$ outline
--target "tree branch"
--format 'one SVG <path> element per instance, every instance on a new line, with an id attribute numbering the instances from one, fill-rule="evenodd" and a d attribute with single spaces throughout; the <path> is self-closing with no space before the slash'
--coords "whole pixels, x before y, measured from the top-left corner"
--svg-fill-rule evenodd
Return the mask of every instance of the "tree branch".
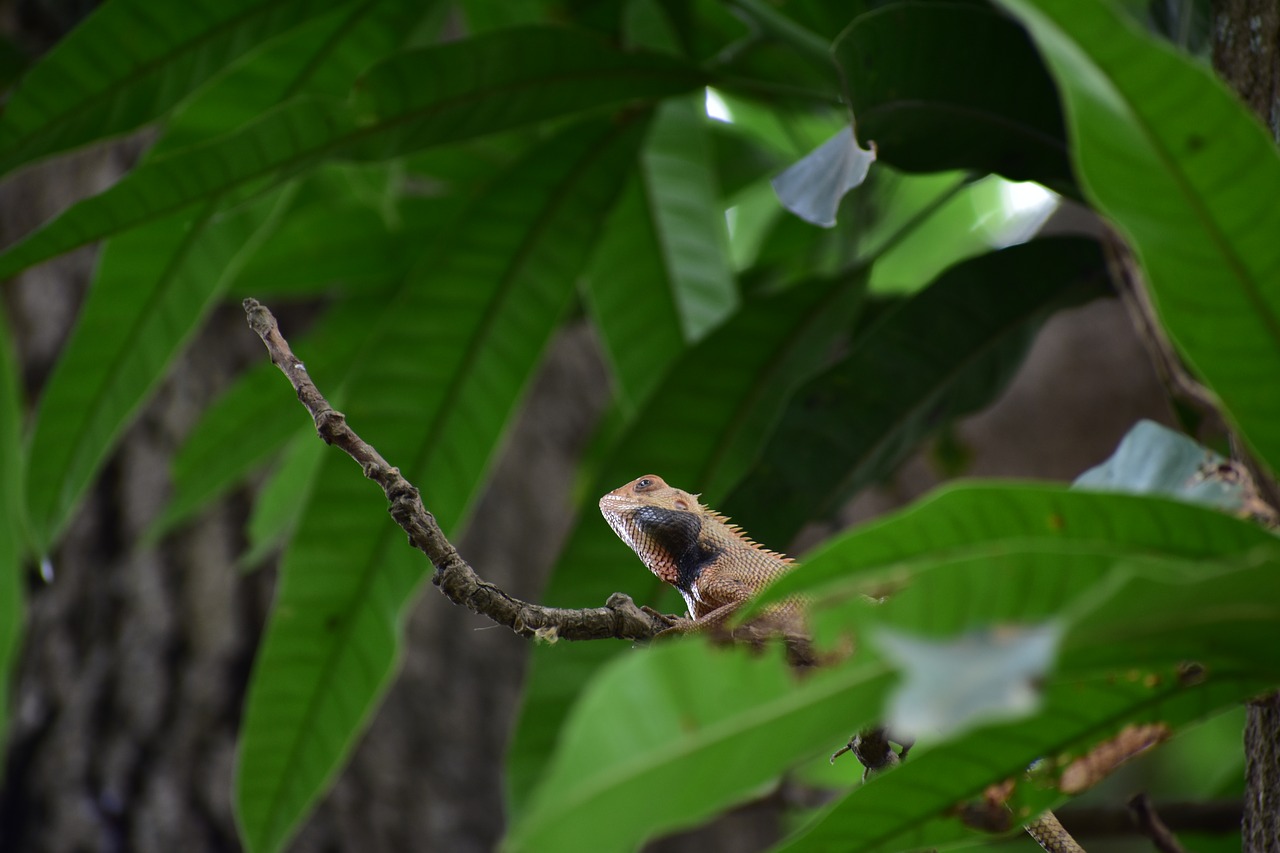
<path id="1" fill-rule="evenodd" d="M 1163 853 L 1186 853 L 1185 849 L 1156 812 L 1152 805 L 1148 796 L 1144 793 L 1139 793 L 1130 799 L 1127 804 L 1140 832 L 1149 838 L 1157 849 Z"/>
<path id="2" fill-rule="evenodd" d="M 389 514 L 408 535 L 409 542 L 428 557 L 435 569 L 432 581 L 448 599 L 513 630 L 517 635 L 547 640 L 650 639 L 669 625 L 662 616 L 639 608 L 627 594 L 613 593 L 603 607 L 580 609 L 551 608 L 529 603 L 511 596 L 479 576 L 444 535 L 433 515 L 423 505 L 418 489 L 349 427 L 343 414 L 333 409 L 309 376 L 302 361 L 295 356 L 269 309 L 250 297 L 242 302 L 249 326 L 263 340 L 272 361 L 288 379 L 311 416 L 321 439 L 341 449 L 361 466 L 365 476 L 379 484 L 390 503 Z"/>
<path id="3" fill-rule="evenodd" d="M 1201 802 L 1197 801 L 1166 802 L 1152 808 L 1164 816 L 1162 821 L 1169 831 L 1222 835 L 1240 832 L 1244 806 L 1240 799 Z M 1064 826 L 1075 836 L 1091 838 L 1132 835 L 1137 829 L 1132 808 L 1100 807 L 1068 807 L 1057 813 Z"/>
<path id="4" fill-rule="evenodd" d="M 1232 429 L 1222 414 L 1220 402 L 1212 392 L 1195 378 L 1186 367 L 1160 322 L 1140 267 L 1132 252 L 1116 232 L 1109 229 L 1103 235 L 1102 242 L 1111 278 L 1140 339 L 1147 350 L 1161 382 L 1170 398 L 1181 401 L 1207 419 L 1228 436 L 1234 461 L 1239 466 L 1245 493 L 1245 508 L 1253 519 L 1274 528 L 1280 504 L 1280 486 L 1272 476 L 1248 451 L 1236 431 Z"/>

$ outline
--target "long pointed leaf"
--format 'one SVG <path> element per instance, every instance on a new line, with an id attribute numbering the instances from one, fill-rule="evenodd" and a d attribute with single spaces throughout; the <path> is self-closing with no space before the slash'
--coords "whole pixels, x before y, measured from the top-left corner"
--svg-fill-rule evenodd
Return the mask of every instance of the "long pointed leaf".
<path id="1" fill-rule="evenodd" d="M 770 298 L 750 302 L 676 362 L 620 436 L 586 492 L 589 500 L 649 470 L 683 486 L 701 492 L 713 505 L 745 471 L 790 391 L 817 367 L 861 300 L 860 278 L 808 282 Z M 509 801 L 519 813 L 555 741 L 566 712 L 592 670 L 621 649 L 606 643 L 536 648 L 521 717 L 508 758 Z M 618 589 L 628 590 L 640 601 L 655 601 L 660 586 L 635 560 L 589 504 L 572 533 L 542 600 L 561 606 L 594 606 Z"/>
<path id="2" fill-rule="evenodd" d="M 727 316 L 737 305 L 737 292 L 730 267 L 723 207 L 716 181 L 706 114 L 701 97 L 669 100 L 659 108 L 642 161 L 645 190 L 666 274 L 686 340 L 697 341 Z"/>
<path id="3" fill-rule="evenodd" d="M 29 490 L 38 542 L 48 548 L 130 416 L 143 401 L 188 336 L 284 212 L 293 189 L 248 204 L 238 208 L 234 197 L 213 196 L 202 201 L 190 224 L 182 213 L 136 230 L 107 246 L 76 332 L 46 390 L 32 448 L 54 463 Z M 306 27 L 208 88 L 173 123 L 174 137 L 198 131 L 202 116 L 213 113 L 225 119 L 242 113 L 216 109 L 228 91 L 236 94 L 238 111 L 268 108 L 282 94 L 310 86 L 317 67 L 337 54 L 355 66 L 372 60 L 369 52 L 385 46 L 390 26 L 405 19 L 402 3 L 390 3 L 369 21 L 367 4 L 339 16 L 348 29 L 335 34 L 332 21 L 317 22 L 330 27 Z M 183 505 L 175 504 L 162 524 L 171 523 Z M 252 451 L 236 457 L 237 462 L 254 460 Z M 209 470 L 210 478 L 230 472 Z M 146 339 L 132 339 L 130 334 L 147 334 Z M 125 368 L 132 358 L 139 368 Z"/>
<path id="4" fill-rule="evenodd" d="M 851 673 L 876 677 L 882 672 L 864 628 L 880 624 L 950 635 L 973 627 L 1033 623 L 1057 616 L 1069 625 L 1044 716 L 1003 731 L 1009 742 L 989 753 L 975 746 L 990 742 L 990 732 L 967 736 L 955 750 L 923 743 L 907 766 L 954 767 L 958 775 L 940 774 L 915 799 L 882 779 L 847 797 L 859 816 L 879 807 L 879 816 L 851 834 L 847 814 L 840 823 L 845 847 L 870 850 L 892 842 L 933 843 L 916 838 L 923 819 L 939 819 L 928 831 L 950 840 L 969 834 L 947 810 L 991 785 L 1020 774 L 1033 760 L 1111 734 L 1124 722 L 1158 721 L 1174 728 L 1238 701 L 1280 677 L 1280 651 L 1266 641 L 1280 620 L 1280 542 L 1250 524 L 1193 506 L 1159 500 L 1078 493 L 1043 487 L 986 490 L 984 500 L 953 504 L 950 518 L 923 512 L 913 521 L 983 540 L 987 526 L 1005 530 L 986 556 L 977 559 L 945 539 L 902 536 L 920 559 L 883 557 L 897 590 L 883 604 L 856 597 L 840 604 L 841 626 L 857 640 Z M 550 766 L 512 838 L 512 849 L 570 849 L 590 836 L 623 850 L 644 836 L 703 817 L 747 794 L 785 769 L 878 717 L 884 688 L 866 683 L 828 707 L 827 673 L 759 692 L 729 656 L 644 652 L 600 674 L 574 709 Z M 1038 538 L 1019 528 L 1050 506 L 1058 513 Z M 1208 676 L 1189 683 L 1174 676 L 1178 664 L 1199 660 Z M 646 809 L 634 809 L 634 802 L 657 785 L 656 779 L 668 780 Z M 1111 581 L 1128 566 L 1140 566 L 1143 573 L 1122 584 Z M 1161 534 L 1166 526 L 1188 529 L 1164 547 Z M 899 783 L 909 790 L 923 778 L 913 769 Z M 1108 543 L 1108 524 L 1126 529 Z M 1128 678 L 1132 667 L 1159 678 Z M 730 756 L 722 750 L 728 740 L 738 747 Z M 1080 711 L 1082 690 L 1093 702 Z M 896 794 L 904 803 L 885 808 Z"/>
<path id="5" fill-rule="evenodd" d="M 349 386 L 346 412 L 386 457 L 400 463 L 422 487 L 426 501 L 447 531 L 459 528 L 527 382 L 571 298 L 574 280 L 588 258 L 596 233 L 634 160 L 643 125 L 630 123 L 575 126 L 532 151 L 465 214 L 386 309 L 376 340 Z M 377 506 L 374 496 L 347 460 L 329 453 L 322 464 L 309 506 L 284 561 L 276 604 L 250 688 L 237 777 L 237 815 L 248 849 L 279 850 L 336 773 L 388 683 L 398 655 L 400 615 L 429 568 Z"/>
<path id="6" fill-rule="evenodd" d="M 775 850 L 791 853 L 843 853 L 921 849 L 992 837 L 964 825 L 956 808 L 967 801 L 977 800 L 988 787 L 1023 777 L 1029 765 L 1044 757 L 1080 752 L 1114 734 L 1123 722 L 1158 721 L 1176 730 L 1265 689 L 1268 679 L 1235 674 L 1187 687 L 1169 673 L 1154 685 L 1112 676 L 1055 679 L 1046 689 L 1044 708 L 1032 719 L 983 729 L 932 750 L 916 750 L 902 766 L 879 776 L 833 802 Z M 861 770 L 850 770 L 850 781 L 854 781 Z"/>
<path id="7" fill-rule="evenodd" d="M 207 409 L 171 462 L 172 494 L 161 516 L 147 534 L 151 540 L 165 533 L 217 498 L 222 496 L 277 454 L 289 439 L 302 431 L 311 432 L 292 410 L 280 406 L 278 369 L 266 362 L 247 372 Z M 310 335 L 296 339 L 299 351 L 316 353 L 307 362 L 308 371 L 325 387 L 338 389 L 350 371 L 350 362 L 365 344 L 384 308 L 381 299 L 338 300 Z"/>
<path id="8" fill-rule="evenodd" d="M 657 240 L 656 228 L 640 174 L 633 175 L 610 217 L 583 284 L 585 304 L 610 366 L 619 403 L 627 411 L 633 411 L 660 382 L 668 366 L 683 352 L 686 343 L 672 286 L 653 287 L 653 282 L 671 283 Z"/>
<path id="9" fill-rule="evenodd" d="M 164 374 L 166 365 L 197 328 L 258 241 L 267 237 L 290 198 L 288 186 L 234 213 L 215 220 L 215 204 L 209 203 L 193 223 L 180 215 L 112 241 L 102 256 L 95 287 L 91 289 L 72 337 L 63 352 L 41 398 L 30 454 L 41 463 L 28 479 L 27 496 L 33 538 L 40 553 L 47 553 L 122 430 Z"/>
<path id="10" fill-rule="evenodd" d="M 360 99 L 354 108 L 341 103 L 303 99 L 291 102 L 233 133 L 150 160 L 102 194 L 81 202 L 0 255 L 0 280 L 64 252 L 184 208 L 200 198 L 229 191 L 266 177 L 292 174 L 338 154 L 370 159 L 389 159 L 427 147 L 611 105 L 689 91 L 703 81 L 700 72 L 683 63 L 658 55 L 618 52 L 572 30 L 530 29 L 508 31 L 402 54 L 372 69 L 359 86 Z"/>
<path id="11" fill-rule="evenodd" d="M 783 549 L 805 522 L 828 513 L 860 488 L 889 473 L 943 422 L 983 406 L 1008 383 L 1031 339 L 1049 313 L 1072 299 L 1100 293 L 1105 266 L 1097 243 L 1081 238 L 1045 239 L 985 255 L 956 265 L 857 339 L 849 355 L 804 386 L 793 398 L 752 472 L 721 507 L 761 541 Z"/>
<path id="12" fill-rule="evenodd" d="M 644 838 L 705 819 L 719 809 L 747 798 L 802 758 L 830 749 L 834 733 L 868 722 L 891 685 L 886 666 L 873 660 L 845 665 L 796 683 L 778 655 L 753 659 L 742 650 L 717 650 L 696 642 L 631 653 L 614 662 L 593 681 L 565 723 L 566 734 L 530 804 L 502 847 L 509 851 L 574 850 L 625 851 L 635 849 Z"/>
<path id="13" fill-rule="evenodd" d="M 727 255 L 723 205 L 716 188 L 705 109 L 692 99 L 672 99 L 658 108 L 639 171 L 613 214 L 588 276 L 586 290 L 592 317 L 612 366 L 622 406 L 633 411 L 659 382 L 668 366 L 682 353 L 687 343 L 698 340 L 736 306 L 738 297 Z"/>
<path id="14" fill-rule="evenodd" d="M 1037 180 L 1059 190 L 1074 190 L 1060 108 L 1051 81 L 1025 32 L 1009 19 L 978 3 L 903 2 L 886 5 L 857 17 L 836 42 L 834 50 L 857 125 L 858 139 L 876 142 L 880 160 L 903 170 L 931 172 L 958 169 L 1001 173 L 1015 180 Z"/>
<path id="15" fill-rule="evenodd" d="M 138 128 L 155 119 L 237 59 L 273 37 L 337 7 L 352 4 L 352 0 L 224 0 L 214 3 L 157 4 L 148 0 L 115 0 L 100 7 L 46 56 L 23 79 L 5 107 L 0 124 L 0 173 L 9 172 L 21 164 Z"/>
<path id="16" fill-rule="evenodd" d="M 237 63 L 175 109 L 167 121 L 164 135 L 151 150 L 151 156 L 167 153 L 220 136 L 256 119 L 264 112 L 300 93 L 344 98 L 357 77 L 387 55 L 400 49 L 419 20 L 441 4 L 431 0 L 359 0 L 339 5 L 299 26 Z"/>
<path id="17" fill-rule="evenodd" d="M 24 460 L 22 453 L 21 419 L 24 409 L 17 361 L 13 349 L 8 321 L 4 311 L 0 307 L 0 744 L 4 743 L 8 725 L 10 670 L 20 640 L 25 619 L 23 600 L 22 567 L 26 540 L 22 489 Z"/>
<path id="18" fill-rule="evenodd" d="M 1280 209 L 1270 201 L 1280 195 L 1280 156 L 1271 137 L 1219 79 L 1201 64 L 1142 32 L 1111 4 L 1092 0 L 1001 0 L 1030 30 L 1059 85 L 1068 115 L 1075 165 L 1087 197 L 1130 241 L 1143 265 L 1160 318 L 1182 355 L 1219 397 L 1228 418 L 1273 471 L 1280 471 L 1280 395 L 1274 392 L 1280 370 L 1280 240 Z"/>
<path id="19" fill-rule="evenodd" d="M 898 570 L 908 574 L 917 563 L 925 568 L 967 553 L 977 563 L 1014 541 L 1026 549 L 1035 543 L 1053 551 L 1068 542 L 1083 559 L 1098 554 L 1139 559 L 1148 552 L 1188 560 L 1226 556 L 1242 557 L 1252 549 L 1275 547 L 1276 539 L 1258 527 L 1207 508 L 1170 500 L 1121 494 L 1071 491 L 1059 486 L 971 482 L 944 487 L 908 509 L 847 532 L 816 549 L 799 568 L 771 586 L 752 607 L 802 591 L 815 598 L 827 596 L 843 600 L 878 577 L 887 577 Z M 928 601 L 913 605 L 914 596 L 904 594 L 889 604 L 895 608 L 917 606 L 919 619 L 907 627 L 922 632 L 950 632 L 967 626 L 955 622 L 946 615 L 967 605 L 959 600 L 930 614 Z M 1021 586 L 1010 586 L 1009 595 L 1016 597 Z"/>

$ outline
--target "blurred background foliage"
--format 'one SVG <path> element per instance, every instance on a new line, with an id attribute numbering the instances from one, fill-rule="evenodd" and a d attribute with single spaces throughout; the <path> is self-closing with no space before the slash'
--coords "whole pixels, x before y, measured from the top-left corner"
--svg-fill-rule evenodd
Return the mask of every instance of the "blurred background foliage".
<path id="1" fill-rule="evenodd" d="M 535 646 L 504 768 L 506 850 L 628 849 L 774 791 L 785 812 L 781 835 L 755 836 L 747 848 L 873 850 L 1001 843 L 964 824 L 956 808 L 1042 761 L 1008 799 L 1007 829 L 1068 797 L 1054 773 L 1130 723 L 1157 722 L 1179 737 L 1082 798 L 1112 806 L 1137 786 L 1164 800 L 1240 799 L 1242 701 L 1278 684 L 1279 553 L 1246 483 L 1187 493 L 1221 466 L 1161 432 L 1133 432 L 1139 453 L 1084 490 L 1001 483 L 953 487 L 879 523 L 830 537 L 850 500 L 888 479 L 924 447 L 945 479 L 968 471 L 970 454 L 955 425 L 999 400 L 1048 320 L 1113 294 L 1117 268 L 1140 269 L 1169 346 L 1209 390 L 1215 413 L 1177 406 L 1183 427 L 1223 448 L 1229 430 L 1266 482 L 1280 457 L 1280 243 L 1280 164 L 1268 134 L 1207 67 L 1209 13 L 1203 4 L 1044 0 L 494 2 L 490 0 L 228 0 L 215 5 L 109 0 L 34 60 L 16 40 L 0 51 L 0 73 L 11 85 L 0 122 L 0 168 L 18 188 L 84 147 L 114 143 L 131 160 L 109 186 L 80 187 L 51 219 L 7 238 L 0 262 L 10 312 L 23 317 L 39 264 L 98 245 L 73 329 L 42 357 L 28 322 L 0 323 L 0 664 L 23 655 L 24 613 L 70 561 L 78 525 L 120 462 L 120 443 L 197 346 L 217 351 L 214 321 L 250 295 L 276 309 L 307 369 L 355 428 L 412 480 L 450 537 L 483 537 L 496 523 L 481 501 L 514 431 L 550 354 L 584 334 L 607 370 L 601 410 L 563 479 L 573 487 L 543 494 L 531 469 L 520 494 L 564 519 L 536 548 L 555 555 L 539 602 L 597 607 L 616 589 L 672 611 L 680 601 L 641 571 L 593 511 L 597 496 L 649 470 L 700 494 L 773 548 L 806 552 L 788 590 L 810 595 L 819 636 L 859 651 L 797 683 L 779 660 L 679 643 L 636 654 L 620 643 Z M 284 849 L 342 772 L 407 654 L 404 619 L 430 573 L 349 462 L 323 446 L 265 358 L 194 403 L 187 429 L 161 456 L 163 501 L 119 546 L 129 554 L 163 549 L 224 501 L 253 497 L 229 550 L 242 571 L 272 565 L 275 597 L 246 684 L 219 687 L 234 716 L 235 770 L 220 768 L 211 822 L 252 851 Z M 948 644 L 1036 625 L 1053 628 L 1053 654 L 1032 665 L 1033 710 L 999 700 L 1028 676 L 990 640 L 971 656 L 997 679 L 975 711 L 955 695 L 974 678 L 953 671 L 919 702 L 956 725 L 930 734 L 903 767 L 860 787 L 857 770 L 819 760 L 885 712 L 901 667 L 874 639 L 891 630 L 941 643 L 922 666 L 946 660 Z M 863 182 L 841 198 L 832 161 L 818 158 L 810 190 L 839 204 L 829 229 L 805 221 L 782 206 L 771 182 L 830 140 L 845 156 L 873 143 L 876 158 Z M 40 738 L 24 733 L 8 761 L 11 830 L 32 850 L 58 847 L 16 811 L 13 777 L 38 760 Z M 126 846 L 144 850 L 125 802 L 113 807 Z M 796 786 L 826 794 L 820 809 L 776 794 Z M 1191 840 L 1198 849 L 1240 846 L 1230 833 Z"/>

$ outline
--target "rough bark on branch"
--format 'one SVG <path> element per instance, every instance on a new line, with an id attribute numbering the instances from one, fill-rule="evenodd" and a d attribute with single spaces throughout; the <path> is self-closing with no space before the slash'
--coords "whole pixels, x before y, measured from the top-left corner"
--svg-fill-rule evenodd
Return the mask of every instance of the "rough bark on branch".
<path id="1" fill-rule="evenodd" d="M 639 608 L 627 594 L 613 593 L 603 607 L 579 609 L 551 608 L 519 600 L 491 583 L 484 581 L 456 550 L 422 502 L 419 490 L 348 426 L 344 415 L 331 407 L 281 333 L 271 311 L 251 297 L 243 302 L 249 327 L 261 338 L 273 362 L 293 385 L 299 399 L 311 415 L 321 440 L 340 449 L 360 465 L 366 477 L 378 483 L 390 503 L 389 514 L 407 534 L 410 543 L 428 557 L 436 569 L 432 581 L 449 600 L 512 630 L 519 635 L 547 640 L 650 639 L 669 625 L 661 617 Z"/>

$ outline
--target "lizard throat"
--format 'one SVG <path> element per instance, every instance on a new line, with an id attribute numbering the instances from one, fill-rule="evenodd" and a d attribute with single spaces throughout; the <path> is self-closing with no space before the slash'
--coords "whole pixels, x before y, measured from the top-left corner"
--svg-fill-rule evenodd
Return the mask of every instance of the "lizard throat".
<path id="1" fill-rule="evenodd" d="M 696 611 L 696 583 L 704 568 L 715 560 L 724 549 L 708 544 L 701 535 L 703 523 L 701 516 L 692 512 L 645 506 L 604 513 L 606 519 L 615 532 L 640 558 L 659 579 L 676 587 L 684 596 L 692 612 Z"/>

